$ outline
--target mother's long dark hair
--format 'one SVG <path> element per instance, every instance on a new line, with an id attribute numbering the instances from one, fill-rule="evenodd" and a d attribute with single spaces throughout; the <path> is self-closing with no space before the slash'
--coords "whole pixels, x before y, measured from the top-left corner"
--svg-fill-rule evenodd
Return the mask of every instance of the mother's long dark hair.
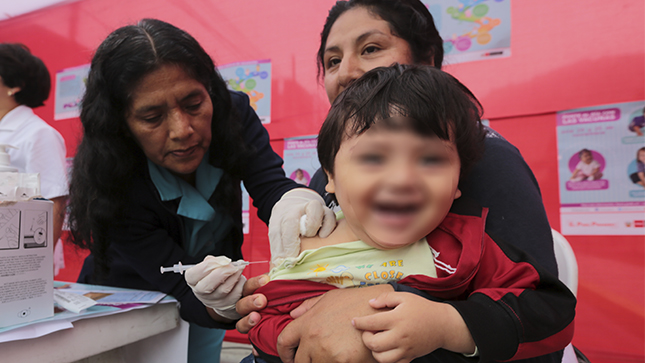
<path id="1" fill-rule="evenodd" d="M 147 168 L 145 156 L 132 136 L 126 122 L 126 116 L 132 100 L 132 90 L 144 76 L 164 65 L 178 65 L 193 78 L 203 84 L 210 96 L 213 104 L 212 138 L 210 152 L 211 159 L 216 155 L 226 155 L 221 166 L 232 175 L 239 178 L 241 161 L 245 154 L 238 122 L 234 122 L 235 114 L 226 85 L 217 71 L 211 58 L 191 35 L 172 25 L 156 19 L 144 19 L 135 25 L 124 26 L 111 33 L 98 48 L 92 60 L 80 116 L 84 134 L 74 159 L 70 187 L 69 221 L 72 240 L 78 246 L 89 249 L 94 254 L 98 272 L 107 272 L 106 250 L 110 244 L 106 237 L 111 222 L 126 205 L 126 197 L 133 175 L 140 175 L 142 168 Z"/>

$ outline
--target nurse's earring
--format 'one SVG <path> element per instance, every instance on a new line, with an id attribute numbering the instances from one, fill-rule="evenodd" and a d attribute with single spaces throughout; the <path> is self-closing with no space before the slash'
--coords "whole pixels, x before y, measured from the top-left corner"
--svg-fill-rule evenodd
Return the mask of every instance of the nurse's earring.
<path id="1" fill-rule="evenodd" d="M 9 97 L 11 97 L 13 96 L 21 90 L 21 88 L 19 87 L 14 87 L 7 92 L 7 93 Z"/>

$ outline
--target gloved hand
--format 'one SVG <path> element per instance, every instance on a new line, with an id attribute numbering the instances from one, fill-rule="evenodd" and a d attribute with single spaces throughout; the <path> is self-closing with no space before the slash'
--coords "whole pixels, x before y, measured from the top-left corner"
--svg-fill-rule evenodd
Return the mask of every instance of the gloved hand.
<path id="1" fill-rule="evenodd" d="M 202 262 L 186 270 L 184 274 L 186 281 L 193 291 L 196 296 L 204 305 L 213 309 L 218 315 L 235 321 L 241 317 L 235 310 L 235 303 L 242 297 L 242 291 L 246 278 L 242 273 L 246 265 L 235 266 L 231 264 L 231 259 L 224 256 L 207 256 Z"/>
<path id="2" fill-rule="evenodd" d="M 312 190 L 304 188 L 297 188 L 289 191 L 274 205 L 269 223 L 269 236 L 272 264 L 277 267 L 286 257 L 295 257 L 299 254 L 300 246 L 300 235 L 311 237 L 317 234 L 324 239 L 336 228 L 336 220 L 335 215 L 330 209 L 326 207 L 324 201 L 320 195 Z M 303 227 L 301 232 L 301 219 L 302 215 L 307 215 L 303 223 Z"/>

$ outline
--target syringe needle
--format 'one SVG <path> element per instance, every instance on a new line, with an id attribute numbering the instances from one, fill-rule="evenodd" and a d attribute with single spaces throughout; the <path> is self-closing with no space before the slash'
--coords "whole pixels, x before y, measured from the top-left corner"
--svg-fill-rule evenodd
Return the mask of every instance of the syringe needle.
<path id="1" fill-rule="evenodd" d="M 166 272 L 171 272 L 183 274 L 186 270 L 190 268 L 195 266 L 194 264 L 190 265 L 184 265 L 180 262 L 175 264 L 171 267 L 165 267 L 161 266 L 160 271 L 162 274 Z M 248 261 L 240 260 L 229 263 L 236 267 L 241 266 L 245 266 L 250 264 L 261 263 L 267 263 L 270 261 L 254 261 L 250 262 Z M 216 266 L 215 268 L 224 267 L 222 266 Z"/>

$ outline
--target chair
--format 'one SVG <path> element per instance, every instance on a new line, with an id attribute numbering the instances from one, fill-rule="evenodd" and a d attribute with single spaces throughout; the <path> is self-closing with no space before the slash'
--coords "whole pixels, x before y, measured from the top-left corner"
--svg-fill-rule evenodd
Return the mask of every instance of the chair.
<path id="1" fill-rule="evenodd" d="M 563 235 L 552 229 L 552 233 L 554 244 L 554 249 L 558 270 L 558 278 L 571 290 L 574 295 L 577 295 L 578 279 L 578 267 L 576 258 L 574 252 L 569 243 Z"/>
<path id="2" fill-rule="evenodd" d="M 554 249 L 558 270 L 558 278 L 570 289 L 573 294 L 577 296 L 578 280 L 578 267 L 576 258 L 573 250 L 569 243 L 563 235 L 552 229 L 552 233 L 554 244 Z M 562 363 L 588 363 L 589 361 L 586 356 L 570 343 L 564 350 L 562 361 Z"/>

